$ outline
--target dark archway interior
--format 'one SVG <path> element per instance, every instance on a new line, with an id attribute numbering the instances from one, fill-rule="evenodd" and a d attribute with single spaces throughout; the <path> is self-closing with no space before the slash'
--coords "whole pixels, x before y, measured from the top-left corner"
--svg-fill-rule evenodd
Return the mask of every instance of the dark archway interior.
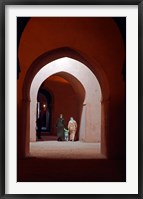
<path id="1" fill-rule="evenodd" d="M 41 86 L 38 92 L 37 99 L 37 114 L 36 119 L 39 118 L 40 118 L 42 125 L 42 132 L 47 132 L 49 135 L 51 131 L 51 116 L 52 118 L 51 114 L 52 114 L 51 108 L 52 98 L 50 94 L 47 90 L 43 89 L 42 90 Z"/>

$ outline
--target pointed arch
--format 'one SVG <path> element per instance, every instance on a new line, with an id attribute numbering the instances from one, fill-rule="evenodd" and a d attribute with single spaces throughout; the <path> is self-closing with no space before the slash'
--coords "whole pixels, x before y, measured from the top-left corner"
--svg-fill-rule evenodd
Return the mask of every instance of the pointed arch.
<path id="1" fill-rule="evenodd" d="M 35 117 L 36 97 L 37 93 L 42 82 L 52 75 L 59 73 L 71 82 L 76 91 L 79 95 L 85 95 L 82 106 L 84 105 L 84 111 L 82 110 L 81 120 L 81 124 L 82 124 L 80 129 L 79 136 L 80 140 L 82 140 L 90 142 L 100 142 L 101 126 L 101 90 L 98 81 L 93 73 L 83 64 L 78 61 L 75 60 L 67 57 L 63 57 L 47 64 L 41 68 L 34 78 L 31 85 L 30 92 L 31 105 L 30 106 L 30 129 L 31 141 L 35 141 L 36 140 L 36 136 L 34 130 L 35 126 L 34 121 Z M 78 97 L 81 98 L 83 97 Z"/>
<path id="2" fill-rule="evenodd" d="M 92 73 L 96 75 L 97 81 L 98 82 L 101 89 L 102 96 L 101 103 L 101 149 L 104 154 L 106 154 L 107 150 L 106 143 L 106 135 L 108 130 L 107 126 L 108 126 L 109 98 L 110 95 L 108 82 L 105 74 L 102 70 L 98 63 L 96 63 L 92 61 L 87 58 L 84 58 L 87 56 L 83 56 L 78 52 L 70 48 L 66 47 L 62 48 L 61 48 L 45 53 L 36 59 L 29 68 L 26 75 L 23 86 L 23 92 L 22 113 L 22 126 L 25 128 L 22 128 L 22 132 L 24 135 L 23 139 L 24 143 L 24 149 L 23 154 L 24 156 L 28 154 L 29 152 L 29 145 L 30 135 L 29 131 L 30 127 L 30 101 L 31 103 L 30 96 L 30 88 L 32 84 L 32 82 L 35 76 L 43 67 L 43 66 L 52 62 L 58 58 L 62 57 L 66 57 L 68 54 L 68 58 L 72 58 L 72 59 L 77 61 L 77 60 L 82 64 L 86 66 Z M 95 65 L 94 70 L 93 72 L 93 68 L 91 71 L 92 65 Z M 86 110 L 82 111 L 86 113 Z M 63 72 L 65 71 L 60 71 Z"/>

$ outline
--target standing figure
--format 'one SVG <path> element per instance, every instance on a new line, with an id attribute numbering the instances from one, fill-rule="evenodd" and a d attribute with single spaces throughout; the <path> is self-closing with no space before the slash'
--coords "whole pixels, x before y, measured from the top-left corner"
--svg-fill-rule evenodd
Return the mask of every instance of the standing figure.
<path id="1" fill-rule="evenodd" d="M 74 141 L 75 136 L 77 129 L 77 122 L 73 119 L 75 118 L 71 117 L 68 123 L 69 134 L 70 136 L 70 141 Z"/>
<path id="2" fill-rule="evenodd" d="M 61 141 L 64 139 L 64 119 L 62 114 L 60 114 L 60 117 L 59 117 L 56 125 L 57 129 L 57 135 L 58 139 L 56 140 Z"/>
<path id="3" fill-rule="evenodd" d="M 38 139 L 41 139 L 41 122 L 40 118 L 37 118 L 36 122 L 37 128 L 37 135 Z"/>

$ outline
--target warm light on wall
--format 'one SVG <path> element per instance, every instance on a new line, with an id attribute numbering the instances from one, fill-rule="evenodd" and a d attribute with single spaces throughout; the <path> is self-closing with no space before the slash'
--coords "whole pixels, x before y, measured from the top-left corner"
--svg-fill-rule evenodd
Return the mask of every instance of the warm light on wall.
<path id="1" fill-rule="evenodd" d="M 46 104 L 43 104 L 43 111 L 46 111 Z"/>

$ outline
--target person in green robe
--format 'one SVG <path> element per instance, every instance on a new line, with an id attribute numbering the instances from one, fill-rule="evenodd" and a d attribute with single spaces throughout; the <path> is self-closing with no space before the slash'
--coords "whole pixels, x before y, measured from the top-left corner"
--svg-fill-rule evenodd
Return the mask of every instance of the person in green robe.
<path id="1" fill-rule="evenodd" d="M 63 114 L 60 114 L 60 116 L 57 121 L 56 125 L 57 131 L 57 138 L 58 136 L 57 140 L 59 141 L 62 141 L 64 138 L 64 121 Z"/>

